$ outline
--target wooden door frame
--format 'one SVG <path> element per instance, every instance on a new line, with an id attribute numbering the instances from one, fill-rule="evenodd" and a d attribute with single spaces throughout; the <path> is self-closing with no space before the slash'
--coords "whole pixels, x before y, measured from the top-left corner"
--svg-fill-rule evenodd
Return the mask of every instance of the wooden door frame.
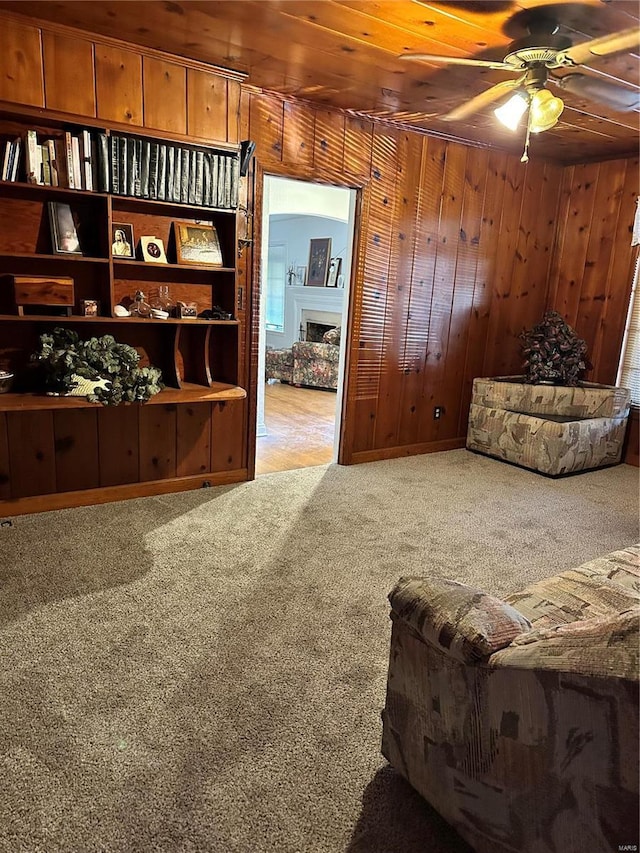
<path id="1" fill-rule="evenodd" d="M 352 255 L 346 324 L 344 373 L 337 464 L 349 464 L 351 456 L 347 428 L 349 389 L 354 378 L 354 368 L 351 362 L 353 326 L 357 292 L 359 283 L 357 273 L 363 266 L 362 213 L 369 201 L 370 181 L 366 178 L 324 169 L 278 163 L 262 164 L 255 158 L 255 185 L 253 219 L 253 253 L 251 273 L 250 330 L 248 346 L 249 358 L 247 453 L 248 479 L 255 479 L 257 398 L 258 382 L 258 350 L 260 323 L 261 253 L 263 226 L 263 193 L 265 176 L 271 176 L 356 190 Z"/>

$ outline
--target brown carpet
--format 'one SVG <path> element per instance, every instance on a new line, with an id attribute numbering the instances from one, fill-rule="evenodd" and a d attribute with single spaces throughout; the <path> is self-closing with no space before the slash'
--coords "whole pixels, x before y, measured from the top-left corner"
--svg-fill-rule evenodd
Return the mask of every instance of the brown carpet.
<path id="1" fill-rule="evenodd" d="M 246 484 L 14 519 L 14 527 L 0 529 L 0 851 L 38 853 L 101 851 L 213 851 L 221 853 L 460 853 L 469 849 L 389 767 L 379 753 L 390 625 L 386 595 L 399 575 L 429 573 L 462 580 L 500 594 L 638 540 L 638 470 L 625 465 L 556 481 L 463 450 L 345 468 L 330 466 L 266 475 Z"/>

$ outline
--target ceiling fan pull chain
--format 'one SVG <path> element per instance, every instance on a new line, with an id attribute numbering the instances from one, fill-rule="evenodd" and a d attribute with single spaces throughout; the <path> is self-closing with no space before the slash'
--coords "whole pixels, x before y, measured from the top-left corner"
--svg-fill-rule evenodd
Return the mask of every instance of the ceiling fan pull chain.
<path id="1" fill-rule="evenodd" d="M 527 120 L 527 126 L 525 142 L 524 150 L 521 159 L 521 163 L 527 163 L 529 160 L 528 151 L 530 139 L 531 127 L 531 109 L 529 109 Z"/>

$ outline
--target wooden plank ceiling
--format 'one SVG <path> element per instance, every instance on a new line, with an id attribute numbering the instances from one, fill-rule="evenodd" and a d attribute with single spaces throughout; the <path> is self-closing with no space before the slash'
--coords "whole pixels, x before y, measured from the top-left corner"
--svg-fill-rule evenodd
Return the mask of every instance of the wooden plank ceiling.
<path id="1" fill-rule="evenodd" d="M 637 0 L 582 0 L 570 3 L 551 3 L 547 0 L 424 2 L 420 0 L 209 0 L 74 2 L 68 0 L 0 0 L 0 8 L 248 73 L 247 83 L 257 88 L 411 126 L 415 128 L 517 152 L 522 150 L 524 129 L 512 132 L 502 127 L 491 113 L 495 104 L 457 123 L 441 121 L 442 115 L 496 83 L 513 78 L 511 73 L 499 70 L 400 60 L 398 55 L 411 52 L 502 60 L 511 41 L 527 34 L 523 19 L 533 7 L 545 6 L 561 25 L 559 31 L 576 43 L 639 25 L 640 10 Z M 532 138 L 531 154 L 564 162 L 576 162 L 637 154 L 638 148 L 638 112 L 621 112 L 562 90 L 565 109 L 556 127 Z M 640 84 L 639 54 L 625 53 L 593 61 L 578 70 L 592 76 L 637 89 Z"/>

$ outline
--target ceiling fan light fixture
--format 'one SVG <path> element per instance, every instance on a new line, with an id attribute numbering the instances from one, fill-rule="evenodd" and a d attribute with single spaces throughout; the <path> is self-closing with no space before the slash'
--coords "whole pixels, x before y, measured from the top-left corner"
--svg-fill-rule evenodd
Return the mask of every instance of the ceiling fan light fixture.
<path id="1" fill-rule="evenodd" d="M 528 98 L 523 92 L 518 92 L 498 108 L 494 110 L 494 113 L 501 123 L 509 129 L 515 132 L 522 116 L 526 111 L 529 103 Z"/>
<path id="2" fill-rule="evenodd" d="M 564 108 L 564 104 L 562 100 L 554 95 L 547 89 L 540 89 L 534 93 L 531 99 L 529 127 L 532 133 L 539 133 L 547 130 L 553 127 L 557 122 Z"/>

